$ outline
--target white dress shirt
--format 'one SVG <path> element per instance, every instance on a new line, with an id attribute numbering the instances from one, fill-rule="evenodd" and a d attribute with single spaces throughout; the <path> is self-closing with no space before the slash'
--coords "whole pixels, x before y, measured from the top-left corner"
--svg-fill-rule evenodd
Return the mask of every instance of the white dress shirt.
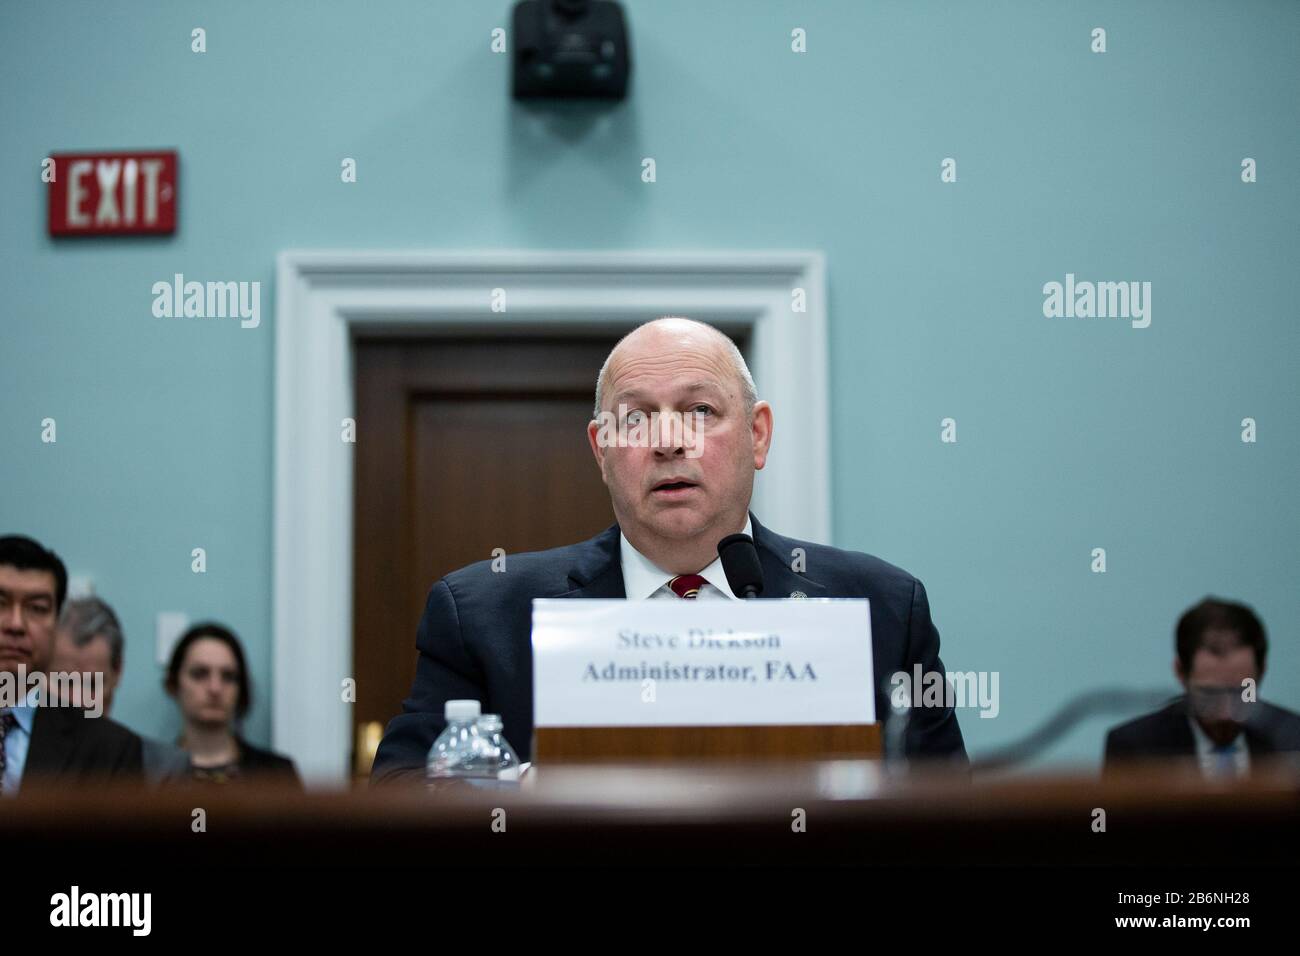
<path id="1" fill-rule="evenodd" d="M 1234 740 L 1222 750 L 1209 738 L 1194 717 L 1189 715 L 1188 719 L 1194 737 L 1197 757 L 1203 774 L 1208 777 L 1219 778 L 1245 777 L 1249 774 L 1250 758 L 1245 731 L 1240 732 Z"/>
<path id="2" fill-rule="evenodd" d="M 677 576 L 661 569 L 631 545 L 624 533 L 620 532 L 620 555 L 626 598 L 631 599 L 679 599 L 667 583 Z M 713 562 L 697 573 L 704 578 L 706 583 L 701 586 L 696 599 L 728 599 L 737 600 L 727 581 L 720 558 L 716 558 Z M 747 514 L 743 533 L 752 536 L 751 522 Z"/>

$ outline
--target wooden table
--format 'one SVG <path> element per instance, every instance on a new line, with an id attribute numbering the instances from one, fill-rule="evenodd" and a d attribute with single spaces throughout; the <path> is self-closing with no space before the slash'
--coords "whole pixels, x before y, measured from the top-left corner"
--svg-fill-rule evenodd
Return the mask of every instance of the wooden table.
<path id="1" fill-rule="evenodd" d="M 32 786 L 0 805 L 0 840 L 7 853 L 60 855 L 89 850 L 105 859 L 129 859 L 167 865 L 402 865 L 454 857 L 490 859 L 495 864 L 636 862 L 640 863 L 885 864 L 908 860 L 924 863 L 1191 865 L 1291 864 L 1300 859 L 1300 775 L 1292 765 L 1262 768 L 1249 780 L 1215 785 L 1166 765 L 1147 765 L 1113 781 L 1082 774 L 1020 777 L 973 784 L 965 774 L 922 773 L 893 777 L 878 760 L 788 762 L 771 761 L 729 765 L 578 764 L 535 767 L 516 788 L 488 790 L 465 787 L 434 793 L 419 785 L 301 793 L 274 788 L 196 787 L 155 791 L 102 787 L 79 792 L 46 792 Z M 196 811 L 202 811 L 206 832 L 193 832 Z M 1105 832 L 1094 829 L 1099 810 L 1104 812 Z"/>

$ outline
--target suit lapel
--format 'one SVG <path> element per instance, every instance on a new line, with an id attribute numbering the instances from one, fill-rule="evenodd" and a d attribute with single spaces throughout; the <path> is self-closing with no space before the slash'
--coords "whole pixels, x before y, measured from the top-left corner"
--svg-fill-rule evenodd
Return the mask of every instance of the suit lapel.
<path id="1" fill-rule="evenodd" d="M 620 528 L 614 524 L 596 537 L 583 544 L 578 558 L 568 573 L 568 583 L 571 589 L 554 596 L 561 598 L 608 598 L 617 599 L 626 597 L 620 557 Z"/>
<path id="2" fill-rule="evenodd" d="M 802 596 L 809 598 L 826 597 L 827 588 L 804 574 L 794 571 L 792 567 L 797 557 L 794 551 L 800 544 L 775 533 L 761 525 L 751 512 L 751 526 L 764 576 L 764 586 L 762 597 L 776 599 Z"/>
<path id="3" fill-rule="evenodd" d="M 1248 750 L 1252 758 L 1264 757 L 1274 753 L 1275 749 L 1267 734 L 1262 733 L 1250 725 L 1246 725 L 1244 729 Z"/>
<path id="4" fill-rule="evenodd" d="M 1165 726 L 1162 730 L 1163 736 L 1161 744 L 1170 754 L 1192 756 L 1197 754 L 1195 738 L 1191 727 L 1186 698 L 1182 696 L 1167 708 L 1165 718 Z"/>
<path id="5" fill-rule="evenodd" d="M 64 715 L 70 712 L 60 708 L 41 706 L 34 709 L 31 738 L 23 772 L 24 777 L 33 772 L 43 775 L 53 774 L 65 770 L 71 759 L 73 748 L 73 725 Z"/>

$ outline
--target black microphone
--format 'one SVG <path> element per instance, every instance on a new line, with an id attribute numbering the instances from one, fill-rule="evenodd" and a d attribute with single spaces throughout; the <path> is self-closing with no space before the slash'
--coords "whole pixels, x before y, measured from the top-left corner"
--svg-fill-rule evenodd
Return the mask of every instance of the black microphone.
<path id="1" fill-rule="evenodd" d="M 756 547 L 751 537 L 742 533 L 727 535 L 718 542 L 717 548 L 727 580 L 734 594 L 746 599 L 757 598 L 763 592 L 763 575 Z"/>

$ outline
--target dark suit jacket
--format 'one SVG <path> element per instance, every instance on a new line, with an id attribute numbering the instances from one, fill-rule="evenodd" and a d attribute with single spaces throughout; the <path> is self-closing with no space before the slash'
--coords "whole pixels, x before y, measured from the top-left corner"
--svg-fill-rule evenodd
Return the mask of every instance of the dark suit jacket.
<path id="1" fill-rule="evenodd" d="M 237 737 L 241 755 L 240 760 L 240 770 L 243 775 L 253 777 L 260 780 L 273 779 L 285 783 L 301 786 L 301 781 L 292 760 L 275 752 L 255 747 L 241 737 Z"/>
<path id="2" fill-rule="evenodd" d="M 1103 769 L 1108 772 L 1125 761 L 1167 758 L 1195 758 L 1195 738 L 1188 722 L 1188 707 L 1186 697 L 1180 696 L 1161 709 L 1113 728 L 1106 736 Z M 1260 701 L 1251 705 L 1250 715 L 1244 727 L 1247 746 L 1252 760 L 1283 752 L 1300 751 L 1300 714 Z"/>
<path id="3" fill-rule="evenodd" d="M 110 778 L 142 780 L 142 746 L 140 738 L 126 728 L 106 717 L 88 718 L 77 708 L 40 706 L 33 714 L 32 733 L 22 777 L 22 786 L 32 782 L 80 783 L 89 780 Z"/>
<path id="4" fill-rule="evenodd" d="M 417 632 L 417 675 L 402 713 L 389 723 L 376 754 L 371 777 L 375 782 L 424 768 L 428 750 L 444 726 L 444 703 L 450 699 L 478 699 L 484 711 L 502 715 L 505 735 L 523 762 L 531 759 L 533 713 L 531 602 L 534 598 L 625 598 L 620 558 L 620 529 L 616 524 L 588 541 L 547 551 L 509 556 L 506 573 L 494 573 L 487 559 L 449 574 L 432 587 Z M 870 600 L 877 715 L 882 721 L 889 711 L 887 676 L 920 663 L 926 672 L 943 669 L 939 654 L 939 636 L 932 622 L 924 586 L 910 574 L 869 555 L 786 538 L 763 527 L 751 514 L 752 530 L 764 574 L 764 596 L 784 598 L 799 590 L 809 597 L 864 597 Z M 949 756 L 967 762 L 963 740 L 952 708 L 916 708 L 910 717 L 907 749 L 913 754 Z M 794 548 L 804 549 L 807 570 L 798 574 L 790 568 Z"/>
<path id="5" fill-rule="evenodd" d="M 184 770 L 175 778 L 175 782 L 196 782 L 206 785 L 241 786 L 248 782 L 286 784 L 301 788 L 301 781 L 292 760 L 272 751 L 253 746 L 237 733 L 235 737 L 239 754 L 238 759 L 234 762 L 217 766 L 201 767 L 195 765 L 185 751 L 180 751 L 185 758 Z"/>
<path id="6" fill-rule="evenodd" d="M 173 783 L 188 779 L 190 772 L 190 763 L 188 754 L 177 746 L 158 740 L 142 736 L 143 773 L 148 783 L 161 785 Z"/>

